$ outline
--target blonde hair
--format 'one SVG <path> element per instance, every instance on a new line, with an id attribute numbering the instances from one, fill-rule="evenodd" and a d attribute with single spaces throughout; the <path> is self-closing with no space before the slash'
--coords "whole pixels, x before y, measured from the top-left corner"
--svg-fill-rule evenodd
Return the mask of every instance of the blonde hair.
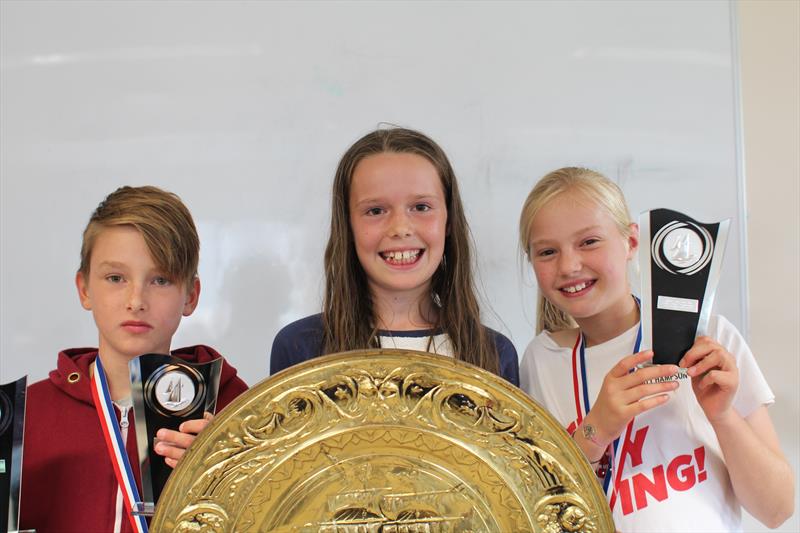
<path id="1" fill-rule="evenodd" d="M 531 229 L 534 218 L 541 208 L 556 197 L 567 192 L 578 192 L 606 210 L 624 238 L 631 236 L 631 226 L 632 220 L 622 191 L 615 183 L 596 171 L 579 167 L 564 167 L 547 174 L 538 181 L 526 199 L 521 212 L 519 227 L 520 245 L 527 259 L 530 260 L 530 251 Z M 546 299 L 539 289 L 537 308 L 537 334 L 543 330 L 553 332 L 578 327 L 573 318 L 559 309 Z"/>
<path id="2" fill-rule="evenodd" d="M 127 225 L 133 226 L 141 233 L 151 257 L 158 268 L 173 281 L 188 287 L 196 276 L 199 259 L 199 238 L 191 214 L 177 195 L 152 186 L 133 187 L 123 186 L 110 194 L 100 203 L 93 213 L 83 233 L 79 271 L 87 278 L 89 274 L 92 251 L 98 235 L 108 227 Z"/>

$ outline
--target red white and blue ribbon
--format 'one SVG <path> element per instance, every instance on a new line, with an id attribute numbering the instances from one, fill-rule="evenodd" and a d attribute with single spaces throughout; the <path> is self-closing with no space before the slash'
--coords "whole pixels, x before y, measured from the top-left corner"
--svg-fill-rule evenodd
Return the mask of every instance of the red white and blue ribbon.
<path id="1" fill-rule="evenodd" d="M 580 425 L 583 419 L 589 412 L 591 408 L 589 397 L 585 351 L 585 335 L 581 332 L 576 340 L 572 353 L 572 368 L 573 388 L 577 419 L 577 425 Z M 611 467 L 607 469 L 603 482 L 603 488 L 608 498 L 613 473 L 616 473 L 613 486 L 614 489 L 610 496 L 610 506 L 613 510 L 616 498 L 616 488 L 621 480 L 624 459 L 620 445 L 619 437 L 611 444 Z M 638 330 L 633 353 L 639 353 L 642 337 L 642 329 L 640 324 Z M 627 425 L 623 442 L 628 442 L 633 428 L 634 418 Z"/>
<path id="2" fill-rule="evenodd" d="M 95 366 L 92 378 L 92 395 L 108 451 L 118 483 L 123 495 L 125 507 L 134 530 L 139 533 L 148 533 L 147 521 L 142 515 L 134 516 L 131 511 L 135 504 L 140 501 L 136 480 L 133 474 L 123 441 L 121 437 L 119 425 L 110 395 L 104 370 L 99 355 L 95 358 Z"/>

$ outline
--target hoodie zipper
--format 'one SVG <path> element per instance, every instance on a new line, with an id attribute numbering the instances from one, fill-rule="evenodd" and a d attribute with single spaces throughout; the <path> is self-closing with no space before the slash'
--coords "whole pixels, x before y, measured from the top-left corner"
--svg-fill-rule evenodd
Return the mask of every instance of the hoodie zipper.
<path id="1" fill-rule="evenodd" d="M 129 425 L 128 415 L 131 408 L 131 406 L 120 407 L 121 418 L 120 419 L 120 429 L 127 429 Z M 127 430 L 124 435 L 120 435 L 123 437 L 123 442 L 126 442 L 127 436 Z"/>

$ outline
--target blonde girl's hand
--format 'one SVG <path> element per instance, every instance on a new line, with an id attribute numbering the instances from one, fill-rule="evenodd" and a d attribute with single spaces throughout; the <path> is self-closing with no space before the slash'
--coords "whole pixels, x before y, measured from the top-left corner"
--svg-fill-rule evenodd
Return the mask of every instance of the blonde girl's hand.
<path id="1" fill-rule="evenodd" d="M 204 418 L 186 421 L 181 424 L 178 431 L 171 430 L 163 428 L 158 430 L 156 436 L 158 441 L 154 447 L 154 451 L 165 458 L 165 463 L 172 468 L 176 467 L 179 461 L 183 456 L 188 448 L 194 441 L 199 433 L 213 420 L 214 416 L 210 413 L 206 412 Z"/>
<path id="2" fill-rule="evenodd" d="M 669 400 L 668 392 L 677 389 L 678 383 L 674 381 L 652 382 L 657 379 L 673 375 L 680 369 L 674 365 L 659 365 L 640 368 L 633 372 L 630 371 L 641 364 L 652 360 L 653 352 L 648 350 L 622 358 L 606 375 L 600 391 L 585 421 L 593 426 L 596 432 L 594 443 L 603 449 L 620 435 L 631 419 L 640 414 L 663 404 Z"/>
<path id="3" fill-rule="evenodd" d="M 679 363 L 681 367 L 687 368 L 687 373 L 691 377 L 692 385 L 695 395 L 708 420 L 713 423 L 729 413 L 739 382 L 739 373 L 734 358 L 727 350 L 711 338 L 703 336 L 698 338 Z"/>

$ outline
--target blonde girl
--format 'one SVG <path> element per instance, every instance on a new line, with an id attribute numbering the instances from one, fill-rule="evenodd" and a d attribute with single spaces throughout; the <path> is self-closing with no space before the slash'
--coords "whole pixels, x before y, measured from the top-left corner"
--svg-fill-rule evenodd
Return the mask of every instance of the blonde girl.
<path id="1" fill-rule="evenodd" d="M 446 155 L 434 141 L 421 133 L 403 128 L 387 128 L 371 132 L 354 143 L 341 158 L 333 184 L 330 232 L 324 259 L 326 285 L 322 313 L 306 317 L 283 328 L 274 339 L 271 356 L 271 373 L 322 354 L 374 347 L 416 349 L 450 356 L 482 367 L 518 385 L 518 363 L 515 349 L 506 337 L 482 325 L 473 279 L 471 241 L 455 175 Z"/>
<path id="2" fill-rule="evenodd" d="M 627 280 L 627 263 L 635 257 L 639 238 L 620 188 L 599 173 L 583 168 L 563 168 L 545 175 L 530 192 L 520 216 L 520 244 L 533 268 L 539 288 L 538 334 L 527 348 L 520 367 L 522 387 L 551 411 L 569 431 L 594 467 L 607 494 L 617 527 L 623 531 L 733 531 L 741 529 L 741 505 L 770 528 L 778 526 L 793 513 L 794 489 L 791 470 L 783 454 L 766 407 L 775 399 L 744 339 L 724 317 L 711 317 L 708 337 L 699 337 L 680 362 L 690 378 L 681 382 L 676 365 L 638 367 L 652 359 L 652 351 L 640 351 L 639 307 Z"/>

